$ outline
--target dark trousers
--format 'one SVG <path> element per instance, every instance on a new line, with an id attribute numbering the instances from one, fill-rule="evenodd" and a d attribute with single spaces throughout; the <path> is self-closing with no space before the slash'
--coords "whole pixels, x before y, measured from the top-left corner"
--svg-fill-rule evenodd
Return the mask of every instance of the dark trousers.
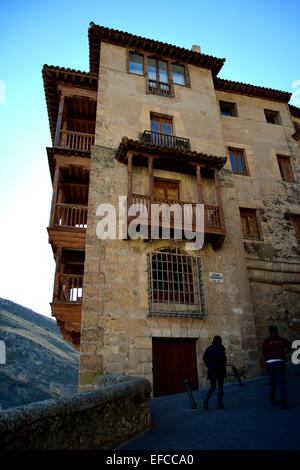
<path id="1" fill-rule="evenodd" d="M 211 384 L 206 396 L 206 401 L 210 401 L 209 400 L 216 389 L 216 385 L 218 384 L 218 400 L 220 404 L 222 402 L 222 398 L 224 394 L 224 388 L 223 390 L 224 381 L 224 377 L 220 376 L 221 377 L 210 377 L 210 384 Z"/>
<path id="2" fill-rule="evenodd" d="M 285 378 L 286 368 L 285 363 L 281 361 L 275 361 L 277 362 L 268 363 L 266 364 L 267 368 L 267 372 L 269 376 L 270 381 L 269 386 L 269 396 L 271 401 L 275 400 L 276 389 L 278 385 L 280 393 L 281 404 L 287 404 L 287 394 Z"/>

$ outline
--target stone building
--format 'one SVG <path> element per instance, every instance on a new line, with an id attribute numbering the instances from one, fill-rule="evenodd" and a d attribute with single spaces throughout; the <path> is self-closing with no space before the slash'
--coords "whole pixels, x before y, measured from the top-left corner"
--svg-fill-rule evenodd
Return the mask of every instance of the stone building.
<path id="1" fill-rule="evenodd" d="M 291 340 L 299 337 L 300 315 L 300 268 L 299 255 L 300 225 L 300 145 L 300 108 L 289 105 L 290 93 L 221 79 L 217 76 L 225 60 L 203 54 L 197 45 L 189 50 L 92 24 L 89 29 L 90 73 L 44 65 L 43 74 L 53 147 L 47 149 L 53 188 L 51 215 L 48 230 L 56 264 L 52 310 L 63 334 L 80 352 L 79 391 L 92 388 L 99 374 L 122 374 L 146 377 L 152 382 L 155 396 L 184 391 L 183 379 L 188 378 L 193 389 L 206 384 L 206 371 L 201 358 L 215 334 L 221 335 L 227 351 L 228 361 L 250 377 L 260 373 L 263 364 L 259 346 L 270 322 L 278 324 L 281 333 Z M 141 204 L 149 211 L 146 217 L 126 212 L 125 223 L 117 221 L 115 237 L 100 237 L 104 219 L 103 204 L 111 204 L 118 215 L 124 212 L 124 196 L 128 205 Z M 179 212 L 170 215 L 171 227 L 169 234 L 164 232 L 168 219 L 160 216 L 150 225 L 154 204 L 176 205 Z M 196 216 L 199 206 L 204 209 L 204 243 L 202 249 L 192 249 L 190 233 L 201 235 Z M 191 211 L 191 230 L 178 237 L 177 215 L 184 214 L 187 203 Z M 128 236 L 128 229 L 143 233 L 143 238 Z"/>

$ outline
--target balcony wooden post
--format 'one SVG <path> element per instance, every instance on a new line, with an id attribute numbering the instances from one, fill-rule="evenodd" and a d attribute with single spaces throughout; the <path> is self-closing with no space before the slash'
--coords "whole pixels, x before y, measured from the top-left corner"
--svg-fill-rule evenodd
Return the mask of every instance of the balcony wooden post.
<path id="1" fill-rule="evenodd" d="M 151 206 L 154 202 L 154 186 L 153 167 L 153 156 L 149 156 L 148 159 L 148 163 L 149 183 L 149 199 L 148 216 L 148 220 L 151 221 Z"/>
<path id="2" fill-rule="evenodd" d="M 63 114 L 64 102 L 64 96 L 65 95 L 61 94 L 58 112 L 57 122 L 56 127 L 55 139 L 54 143 L 54 147 L 58 147 L 59 145 L 59 136 L 61 128 L 62 118 Z"/>
<path id="3" fill-rule="evenodd" d="M 222 201 L 220 189 L 220 184 L 219 180 L 218 169 L 216 168 L 214 168 L 214 176 L 216 192 L 219 210 L 220 224 L 223 229 L 225 228 L 224 219 L 224 215 Z"/>
<path id="4" fill-rule="evenodd" d="M 132 203 L 132 192 L 133 194 L 132 187 L 132 161 L 133 157 L 132 152 L 128 152 L 128 157 L 127 155 L 128 161 L 128 202 L 130 206 Z"/>
<path id="5" fill-rule="evenodd" d="M 53 301 L 55 302 L 59 300 L 59 291 L 60 275 L 61 267 L 62 251 L 62 247 L 58 247 L 57 249 L 56 260 L 56 264 L 55 277 L 54 284 Z"/>
<path id="6" fill-rule="evenodd" d="M 200 165 L 197 165 L 196 168 L 197 181 L 198 195 L 199 203 L 202 204 L 203 204 L 203 192 L 202 187 L 201 170 Z"/>
<path id="7" fill-rule="evenodd" d="M 60 168 L 56 166 L 55 170 L 53 182 L 53 189 L 51 206 L 50 219 L 49 223 L 49 227 L 51 227 L 52 226 L 54 222 L 56 206 L 57 198 L 57 193 L 59 184 Z"/>

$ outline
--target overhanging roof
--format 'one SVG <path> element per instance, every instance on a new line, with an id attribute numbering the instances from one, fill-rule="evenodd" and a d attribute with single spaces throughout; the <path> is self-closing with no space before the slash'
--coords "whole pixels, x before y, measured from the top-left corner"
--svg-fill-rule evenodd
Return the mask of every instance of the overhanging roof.
<path id="1" fill-rule="evenodd" d="M 74 86 L 97 91 L 98 85 L 98 76 L 94 74 L 67 68 L 54 66 L 44 65 L 42 72 L 48 113 L 52 143 L 54 143 L 55 134 L 59 103 L 59 99 L 58 84 L 62 83 Z"/>
<path id="2" fill-rule="evenodd" d="M 139 140 L 128 139 L 127 137 L 123 137 L 118 147 L 116 154 L 116 159 L 120 162 L 127 163 L 127 158 L 128 152 L 132 151 L 136 158 L 134 163 L 143 165 L 142 159 L 145 155 L 147 159 L 150 154 L 154 157 L 153 164 L 155 168 L 155 160 L 159 158 L 159 167 L 172 171 L 194 173 L 195 165 L 199 164 L 201 166 L 212 169 L 214 168 L 221 169 L 226 162 L 227 158 L 209 155 L 202 153 L 193 151 L 187 151 L 182 149 L 178 149 L 146 143 Z"/>
<path id="3" fill-rule="evenodd" d="M 253 97 L 269 99 L 271 100 L 288 103 L 291 96 L 291 93 L 286 92 L 258 86 L 222 79 L 214 76 L 214 84 L 216 90 L 247 95 Z"/>
<path id="4" fill-rule="evenodd" d="M 166 58 L 168 57 L 173 60 L 179 60 L 196 66 L 211 69 L 214 76 L 218 74 L 226 59 L 221 59 L 208 55 L 196 52 L 169 44 L 142 37 L 105 27 L 96 25 L 92 21 L 88 32 L 89 38 L 90 62 L 90 73 L 99 74 L 100 47 L 100 43 L 105 42 L 131 48 L 144 50 L 145 52 L 153 54 L 163 54 Z"/>

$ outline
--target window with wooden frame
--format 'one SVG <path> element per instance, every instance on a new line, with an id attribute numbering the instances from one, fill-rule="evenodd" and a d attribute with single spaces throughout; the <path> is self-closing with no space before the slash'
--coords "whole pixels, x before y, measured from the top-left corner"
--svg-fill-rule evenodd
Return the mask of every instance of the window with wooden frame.
<path id="1" fill-rule="evenodd" d="M 240 214 L 243 234 L 245 239 L 253 239 L 260 240 L 261 238 L 261 234 L 258 221 L 257 218 L 257 211 L 254 209 L 246 209 L 240 208 Z"/>
<path id="2" fill-rule="evenodd" d="M 186 68 L 182 65 L 172 63 L 172 77 L 173 83 L 185 86 L 186 84 Z"/>
<path id="3" fill-rule="evenodd" d="M 243 175 L 248 175 L 248 173 L 246 163 L 245 155 L 243 150 L 233 149 L 228 148 L 231 165 L 231 166 L 233 173 Z"/>
<path id="4" fill-rule="evenodd" d="M 151 134 L 150 138 L 152 144 L 169 147 L 172 147 L 172 140 L 173 130 L 172 117 L 166 117 L 155 115 L 151 113 L 150 116 L 150 128 Z"/>
<path id="5" fill-rule="evenodd" d="M 202 261 L 200 257 L 188 255 L 177 249 L 162 249 L 158 251 L 149 253 L 148 258 L 148 285 L 149 313 L 153 315 L 158 314 L 185 315 L 183 314 L 199 316 L 206 313 L 206 307 Z"/>
<path id="6" fill-rule="evenodd" d="M 266 121 L 269 124 L 274 124 L 278 125 L 280 124 L 279 113 L 278 111 L 264 109 L 266 110 L 264 110 Z"/>
<path id="7" fill-rule="evenodd" d="M 144 59 L 143 55 L 133 52 L 129 52 L 128 63 L 128 71 L 131 73 L 139 75 L 144 75 L 144 62 L 143 64 Z"/>
<path id="8" fill-rule="evenodd" d="M 290 182 L 295 182 L 294 177 L 291 165 L 290 157 L 287 156 L 277 155 L 277 159 L 281 176 L 283 181 Z"/>
<path id="9" fill-rule="evenodd" d="M 237 117 L 237 108 L 235 103 L 228 102 L 224 101 L 219 101 L 220 111 L 222 115 L 226 116 Z"/>
<path id="10" fill-rule="evenodd" d="M 155 198 L 167 200 L 172 201 L 179 201 L 180 199 L 179 186 L 179 182 L 173 181 L 164 180 L 156 178 L 154 180 L 154 196 Z"/>
<path id="11" fill-rule="evenodd" d="M 300 215 L 298 214 L 291 214 L 292 219 L 294 226 L 297 241 L 300 242 Z"/>

